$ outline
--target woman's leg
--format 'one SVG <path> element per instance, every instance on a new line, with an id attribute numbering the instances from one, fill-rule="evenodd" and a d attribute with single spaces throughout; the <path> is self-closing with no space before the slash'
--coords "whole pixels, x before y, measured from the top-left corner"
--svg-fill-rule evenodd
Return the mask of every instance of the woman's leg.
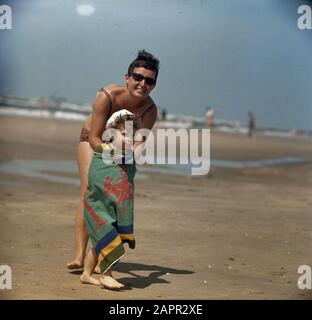
<path id="1" fill-rule="evenodd" d="M 71 269 L 84 268 L 84 260 L 86 253 L 86 248 L 88 240 L 88 235 L 85 224 L 84 219 L 83 208 L 84 196 L 88 186 L 88 172 L 91 161 L 92 160 L 93 152 L 88 142 L 80 142 L 78 146 L 77 160 L 80 177 L 81 187 L 81 197 L 79 205 L 76 213 L 75 228 L 75 244 L 76 248 L 75 257 L 73 261 L 67 264 L 67 268 Z"/>

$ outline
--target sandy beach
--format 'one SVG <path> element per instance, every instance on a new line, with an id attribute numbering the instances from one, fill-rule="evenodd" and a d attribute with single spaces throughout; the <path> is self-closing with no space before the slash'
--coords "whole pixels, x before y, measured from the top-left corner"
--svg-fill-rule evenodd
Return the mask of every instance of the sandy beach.
<path id="1" fill-rule="evenodd" d="M 297 284 L 299 275 L 296 271 L 300 265 L 312 265 L 312 219 L 311 215 L 312 199 L 312 163 L 303 163 L 235 169 L 212 167 L 209 176 L 189 177 L 147 173 L 144 179 L 137 179 L 135 193 L 135 231 L 137 246 L 135 250 L 126 249 L 126 256 L 116 267 L 116 277 L 130 286 L 131 290 L 116 292 L 80 284 L 79 279 L 81 272 L 69 272 L 65 265 L 74 257 L 74 218 L 80 195 L 80 188 L 76 185 L 48 181 L 40 178 L 0 171 L 1 181 L 0 205 L 1 211 L 0 238 L 0 263 L 12 266 L 12 290 L 0 290 L 0 299 L 312 299 L 312 290 L 299 290 Z M 72 121 L 0 116 L 0 165 L 17 160 L 76 160 L 76 150 L 81 123 Z M 312 157 L 312 142 L 307 139 L 267 137 L 256 135 L 253 139 L 237 134 L 211 132 L 211 159 L 239 161 L 271 159 L 286 157 Z M 78 173 L 63 173 L 53 169 L 48 174 L 78 178 Z"/>

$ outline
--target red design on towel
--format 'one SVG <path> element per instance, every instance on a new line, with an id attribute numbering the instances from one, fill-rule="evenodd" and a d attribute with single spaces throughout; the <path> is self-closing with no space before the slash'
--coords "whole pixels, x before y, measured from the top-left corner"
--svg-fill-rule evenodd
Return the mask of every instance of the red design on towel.
<path id="1" fill-rule="evenodd" d="M 128 181 L 128 178 L 125 172 L 121 169 L 120 171 L 122 176 L 120 178 L 113 182 L 113 181 L 112 177 L 106 177 L 104 189 L 104 196 L 108 198 L 112 194 L 116 197 L 117 201 L 113 202 L 115 206 L 121 206 L 121 216 L 124 216 L 125 212 L 125 207 L 121 205 L 125 202 L 125 201 L 133 198 L 133 191 L 131 186 Z"/>

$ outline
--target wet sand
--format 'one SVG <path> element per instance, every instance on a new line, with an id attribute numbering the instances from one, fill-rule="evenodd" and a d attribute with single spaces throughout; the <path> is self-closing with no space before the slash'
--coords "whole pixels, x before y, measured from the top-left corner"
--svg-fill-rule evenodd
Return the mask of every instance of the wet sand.
<path id="1" fill-rule="evenodd" d="M 66 263 L 72 259 L 74 251 L 74 216 L 81 192 L 77 186 L 48 182 L 40 179 L 1 173 L 0 194 L 1 219 L 0 230 L 0 263 L 12 266 L 13 277 L 12 290 L 0 290 L 0 298 L 13 299 L 308 299 L 312 297 L 311 290 L 299 290 L 297 285 L 298 277 L 297 270 L 300 265 L 306 264 L 312 266 L 312 220 L 311 216 L 312 198 L 312 164 L 291 164 L 282 166 L 239 169 L 213 168 L 208 176 L 198 177 L 179 177 L 157 174 L 149 174 L 147 179 L 137 180 L 135 194 L 135 230 L 137 245 L 135 250 L 126 249 L 126 256 L 116 267 L 116 277 L 130 286 L 131 290 L 115 292 L 79 283 L 80 272 L 67 272 Z M 17 159 L 56 160 L 75 160 L 80 124 L 76 122 L 2 116 L 0 120 L 0 134 L 1 162 Z M 213 132 L 211 136 L 211 155 L 213 159 L 234 160 L 253 160 L 292 156 L 312 157 L 312 144 L 309 140 L 273 138 L 257 136 L 253 139 L 238 135 Z"/>

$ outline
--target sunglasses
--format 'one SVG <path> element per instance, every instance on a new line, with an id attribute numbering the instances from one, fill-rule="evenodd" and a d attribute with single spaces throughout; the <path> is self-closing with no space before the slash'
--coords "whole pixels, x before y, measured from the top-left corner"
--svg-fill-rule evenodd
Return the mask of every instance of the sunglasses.
<path id="1" fill-rule="evenodd" d="M 155 85 L 156 83 L 156 79 L 151 78 L 142 76 L 141 74 L 136 73 L 132 73 L 132 75 L 131 75 L 133 79 L 137 82 L 142 82 L 140 81 L 145 80 L 145 83 L 150 86 Z"/>

